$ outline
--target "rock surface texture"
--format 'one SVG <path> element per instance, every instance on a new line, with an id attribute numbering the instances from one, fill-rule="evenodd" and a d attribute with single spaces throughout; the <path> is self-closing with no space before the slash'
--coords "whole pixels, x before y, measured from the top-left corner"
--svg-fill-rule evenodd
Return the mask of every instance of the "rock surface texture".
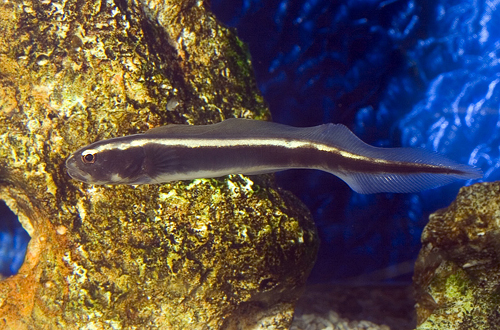
<path id="1" fill-rule="evenodd" d="M 97 140 L 139 132 L 168 123 L 201 124 L 216 122 L 229 117 L 268 119 L 269 114 L 256 87 L 246 49 L 232 32 L 218 24 L 202 1 L 77 1 L 26 0 L 0 2 L 0 197 L 19 217 L 21 223 L 31 236 L 25 262 L 17 275 L 0 282 L 0 329 L 286 329 L 291 323 L 294 302 L 314 262 L 318 245 L 315 227 L 306 210 L 296 198 L 274 186 L 270 177 L 246 177 L 235 175 L 227 178 L 144 186 L 91 186 L 71 180 L 65 172 L 64 159 L 77 148 Z"/>
<path id="2" fill-rule="evenodd" d="M 440 330 L 493 329 L 500 328 L 500 203 L 500 182 L 473 185 L 462 188 L 455 201 L 446 209 L 440 210 L 430 216 L 430 221 L 423 232 L 422 239 L 423 246 L 415 267 L 414 281 L 417 293 L 417 301 L 418 329 Z"/>

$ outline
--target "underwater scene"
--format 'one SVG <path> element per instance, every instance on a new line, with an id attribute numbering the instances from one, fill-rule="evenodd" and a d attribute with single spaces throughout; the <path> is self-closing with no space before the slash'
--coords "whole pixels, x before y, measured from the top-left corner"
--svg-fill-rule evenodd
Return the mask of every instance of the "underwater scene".
<path id="1" fill-rule="evenodd" d="M 309 126 L 332 122 L 346 125 L 365 142 L 380 147 L 419 147 L 442 153 L 459 162 L 476 166 L 485 170 L 484 181 L 498 180 L 498 96 L 498 36 L 496 30 L 500 18 L 496 3 L 485 1 L 283 1 L 229 1 L 217 0 L 212 2 L 212 8 L 219 19 L 238 30 L 238 35 L 249 45 L 259 87 L 270 107 L 274 121 L 296 126 Z M 310 209 L 318 227 L 321 243 L 318 260 L 309 280 L 313 282 L 362 280 L 367 281 L 411 281 L 412 271 L 405 266 L 415 260 L 420 248 L 420 236 L 430 213 L 446 206 L 455 198 L 459 187 L 473 182 L 461 182 L 415 194 L 397 195 L 393 194 L 361 195 L 353 192 L 340 180 L 322 172 L 287 171 L 277 174 L 279 184 L 295 193 Z M 372 278 L 369 274 L 386 267 L 387 271 Z"/>
<path id="2" fill-rule="evenodd" d="M 500 178 L 500 1 L 354 0 L 268 0 L 154 1 L 52 1 L 4 2 L 0 7 L 0 107 L 3 171 L 0 182 L 0 273 L 5 280 L 0 286 L 0 318 L 8 329 L 42 328 L 56 329 L 268 329 L 319 330 L 354 329 L 499 329 L 498 291 L 500 287 L 500 185 L 493 182 Z M 342 124 L 368 145 L 386 148 L 421 148 L 446 156 L 428 164 L 466 171 L 433 190 L 426 182 L 411 190 L 395 174 L 392 191 L 425 190 L 411 193 L 377 192 L 362 179 L 356 182 L 314 169 L 294 169 L 256 177 L 282 167 L 228 164 L 233 154 L 220 152 L 211 160 L 213 148 L 234 148 L 237 135 L 255 149 L 241 157 L 250 165 L 261 155 L 279 155 L 282 141 L 304 136 L 282 127 L 226 120 L 233 117 L 263 120 L 296 127 L 310 127 L 329 123 Z M 189 138 L 195 149 L 205 149 L 199 158 L 182 163 L 182 170 L 206 175 L 166 175 L 173 165 L 156 165 L 174 159 L 186 151 L 163 152 L 158 145 L 178 148 L 177 142 L 166 142 L 165 134 Z M 124 140 L 92 143 L 133 134 L 139 139 L 129 145 L 142 150 L 151 143 L 156 174 L 125 180 L 137 155 Z M 188 134 L 178 126 L 169 131 L 155 127 L 171 124 L 213 124 L 221 121 L 225 124 Z M 244 168 L 249 177 L 214 168 L 226 165 L 230 168 Z M 339 146 L 355 147 L 358 143 L 348 139 Z M 252 140 L 265 137 L 272 142 L 266 145 Z M 235 174 L 220 179 L 211 173 Z M 84 171 L 94 163 L 101 170 Z M 101 151 L 111 155 L 103 164 Z M 128 152 L 124 156 L 112 153 L 115 149 Z M 440 156 L 424 153 L 422 158 Z M 417 166 L 426 162 L 417 157 Z"/>

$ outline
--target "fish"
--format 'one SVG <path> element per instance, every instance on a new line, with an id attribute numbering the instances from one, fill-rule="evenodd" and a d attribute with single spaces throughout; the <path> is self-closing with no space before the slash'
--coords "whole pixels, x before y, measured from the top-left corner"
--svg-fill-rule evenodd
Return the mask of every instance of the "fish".
<path id="1" fill-rule="evenodd" d="M 455 162 L 435 152 L 417 148 L 383 148 L 371 146 L 360 139 L 344 125 L 330 123 L 312 127 L 297 127 L 271 122 L 239 118 L 231 118 L 218 123 L 205 125 L 180 125 L 172 124 L 151 129 L 146 132 L 98 141 L 81 148 L 69 156 L 66 161 L 67 173 L 74 179 L 90 184 L 126 184 L 130 185 L 157 184 L 181 180 L 190 180 L 204 178 L 215 178 L 233 174 L 251 175 L 275 172 L 290 169 L 315 169 L 333 174 L 349 185 L 352 190 L 364 194 L 388 192 L 395 193 L 405 193 L 416 192 L 441 186 L 460 180 L 477 179 L 482 177 L 482 172 L 475 167 Z"/>

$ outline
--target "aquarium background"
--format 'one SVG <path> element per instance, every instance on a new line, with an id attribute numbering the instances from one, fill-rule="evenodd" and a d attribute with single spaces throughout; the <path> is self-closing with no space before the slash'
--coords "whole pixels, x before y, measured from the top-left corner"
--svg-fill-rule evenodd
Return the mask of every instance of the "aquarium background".
<path id="1" fill-rule="evenodd" d="M 397 146 L 424 147 L 447 155 L 454 160 L 479 166 L 485 171 L 485 180 L 498 180 L 499 132 L 499 95 L 500 1 L 466 1 L 358 0 L 346 1 L 324 0 L 212 0 L 212 8 L 218 18 L 230 27 L 236 27 L 239 37 L 248 43 L 259 87 L 270 106 L 274 121 L 297 126 L 308 126 L 331 122 L 345 124 L 367 143 L 382 147 Z M 454 198 L 463 182 L 417 194 L 389 194 L 361 195 L 353 192 L 340 180 L 328 174 L 316 171 L 289 171 L 277 174 L 279 184 L 299 196 L 310 209 L 318 227 L 321 243 L 317 264 L 310 278 L 311 282 L 339 282 L 378 283 L 382 281 L 410 281 L 412 266 L 420 247 L 420 236 L 430 213 L 449 204 Z"/>
<path id="2" fill-rule="evenodd" d="M 466 1 L 354 0 L 350 1 L 316 0 L 212 0 L 211 6 L 217 17 L 228 26 L 236 28 L 241 39 L 248 43 L 259 87 L 270 107 L 274 121 L 296 126 L 309 126 L 332 122 L 345 124 L 367 143 L 387 147 L 403 146 L 422 147 L 440 152 L 457 161 L 481 167 L 488 182 L 499 178 L 499 105 L 500 1 Z M 318 260 L 310 279 L 311 283 L 324 282 L 351 283 L 410 282 L 412 265 L 420 248 L 420 235 L 430 213 L 450 204 L 463 182 L 417 194 L 387 194 L 361 195 L 353 192 L 336 177 L 322 172 L 305 170 L 277 173 L 277 180 L 281 186 L 294 192 L 310 209 L 318 227 L 321 243 Z M 28 238 L 13 214 L 3 207 L 3 219 L 0 229 L 0 272 L 4 275 L 14 274 L 22 263 Z"/>

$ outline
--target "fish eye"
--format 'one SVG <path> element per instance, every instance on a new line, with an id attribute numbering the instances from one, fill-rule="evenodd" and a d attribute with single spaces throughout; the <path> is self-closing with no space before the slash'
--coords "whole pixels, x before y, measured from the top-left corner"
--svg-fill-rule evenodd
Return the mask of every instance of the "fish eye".
<path id="1" fill-rule="evenodd" d="M 83 153 L 81 157 L 83 163 L 90 164 L 95 162 L 95 155 L 92 153 Z"/>

